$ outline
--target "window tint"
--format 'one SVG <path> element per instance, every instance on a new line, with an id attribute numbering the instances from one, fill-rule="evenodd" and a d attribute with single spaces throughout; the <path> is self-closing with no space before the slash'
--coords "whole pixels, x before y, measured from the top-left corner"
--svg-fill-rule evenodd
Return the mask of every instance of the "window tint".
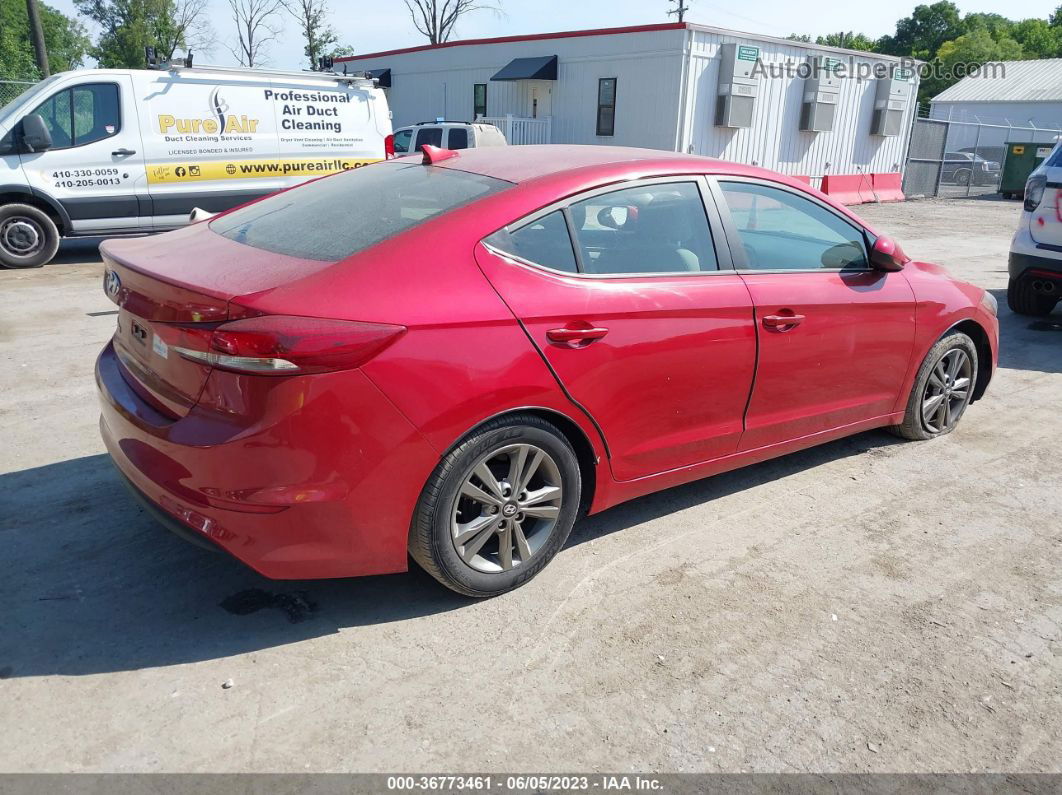
<path id="1" fill-rule="evenodd" d="M 212 231 L 237 242 L 276 253 L 323 261 L 340 260 L 459 206 L 510 187 L 511 183 L 472 173 L 391 160 L 351 170 L 274 195 L 210 221 Z"/>
<path id="2" fill-rule="evenodd" d="M 58 92 L 32 111 L 42 116 L 51 134 L 54 148 L 63 148 L 88 144 L 115 135 L 120 129 L 120 118 L 118 88 L 115 84 L 90 84 L 78 86 Z"/>
<path id="3" fill-rule="evenodd" d="M 601 195 L 571 205 L 570 210 L 584 271 L 591 274 L 662 273 L 717 270 L 718 266 L 705 210 L 697 185 L 690 181 L 629 188 Z"/>
<path id="4" fill-rule="evenodd" d="M 448 134 L 448 148 L 452 150 L 468 148 L 468 130 L 464 128 L 450 128 Z"/>
<path id="5" fill-rule="evenodd" d="M 599 82 L 596 129 L 596 136 L 613 136 L 615 131 L 615 114 L 617 78 L 601 78 Z"/>
<path id="6" fill-rule="evenodd" d="M 1055 146 L 1054 150 L 1047 160 L 1045 164 L 1049 167 L 1057 167 L 1062 166 L 1062 144 L 1060 144 Z"/>
<path id="7" fill-rule="evenodd" d="M 794 270 L 827 269 L 866 269 L 868 265 L 862 231 L 816 203 L 788 191 L 751 183 L 722 182 L 721 186 L 748 260 L 748 268 L 763 270 L 790 269 Z"/>
<path id="8" fill-rule="evenodd" d="M 500 250 L 541 266 L 560 271 L 577 272 L 576 261 L 565 219 L 561 211 L 556 211 L 511 232 L 504 229 L 488 238 L 486 242 Z"/>
<path id="9" fill-rule="evenodd" d="M 413 131 L 409 129 L 404 129 L 394 134 L 394 145 L 396 153 L 407 153 L 411 142 Z"/>
<path id="10" fill-rule="evenodd" d="M 438 127 L 425 127 L 417 129 L 416 150 L 421 152 L 424 145 L 429 145 L 437 147 L 442 147 L 442 129 Z"/>

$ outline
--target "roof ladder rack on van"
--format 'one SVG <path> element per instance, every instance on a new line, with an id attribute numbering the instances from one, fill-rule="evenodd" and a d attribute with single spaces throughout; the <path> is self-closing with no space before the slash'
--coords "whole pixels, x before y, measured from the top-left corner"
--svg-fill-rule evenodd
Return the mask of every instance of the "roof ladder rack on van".
<path id="1" fill-rule="evenodd" d="M 376 79 L 364 71 L 359 71 L 347 73 L 327 72 L 321 72 L 308 70 L 294 71 L 222 66 L 204 65 L 188 66 L 180 62 L 172 62 L 164 64 L 160 64 L 158 68 L 170 71 L 206 71 L 237 75 L 259 75 L 310 79 L 317 78 L 325 81 L 346 83 L 359 82 L 369 82 L 375 84 Z"/>

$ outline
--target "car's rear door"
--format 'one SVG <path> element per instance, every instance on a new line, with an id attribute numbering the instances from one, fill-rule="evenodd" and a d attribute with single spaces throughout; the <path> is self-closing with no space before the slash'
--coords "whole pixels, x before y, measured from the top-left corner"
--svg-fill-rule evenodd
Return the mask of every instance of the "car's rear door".
<path id="1" fill-rule="evenodd" d="M 721 177 L 713 181 L 737 270 L 749 288 L 754 303 L 759 347 L 756 379 L 748 407 L 740 450 L 749 450 L 885 416 L 893 411 L 912 356 L 915 328 L 914 294 L 902 272 L 887 273 L 869 268 L 866 233 L 850 219 L 804 192 L 781 184 L 740 178 Z"/>
<path id="2" fill-rule="evenodd" d="M 729 255 L 718 234 L 713 238 L 708 217 L 716 217 L 713 203 L 704 204 L 703 179 L 688 177 L 652 180 L 583 195 L 565 206 L 554 206 L 516 222 L 487 239 L 477 250 L 478 262 L 569 394 L 600 426 L 608 447 L 614 476 L 623 481 L 734 453 L 742 431 L 742 419 L 753 376 L 756 339 L 749 291 L 730 267 Z"/>

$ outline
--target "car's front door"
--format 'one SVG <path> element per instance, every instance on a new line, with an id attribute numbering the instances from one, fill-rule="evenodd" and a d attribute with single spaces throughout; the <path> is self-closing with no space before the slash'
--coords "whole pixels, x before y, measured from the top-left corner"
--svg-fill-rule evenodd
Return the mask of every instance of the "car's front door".
<path id="1" fill-rule="evenodd" d="M 756 377 L 746 416 L 740 450 L 750 450 L 887 415 L 893 411 L 912 356 L 915 327 L 914 294 L 902 272 L 884 272 L 870 269 L 865 232 L 850 220 L 798 190 L 751 180 L 719 178 L 716 186 L 736 266 L 752 294 L 759 345 Z"/>
<path id="2" fill-rule="evenodd" d="M 756 339 L 749 291 L 731 268 L 726 248 L 714 246 L 699 179 L 670 179 L 592 194 L 561 209 L 550 208 L 491 236 L 476 252 L 482 269 L 517 317 L 570 396 L 598 422 L 607 443 L 614 476 L 623 481 L 731 454 L 736 450 L 753 375 Z M 716 214 L 709 202 L 707 213 Z"/>
<path id="3" fill-rule="evenodd" d="M 131 78 L 127 76 L 114 76 L 92 82 L 67 84 L 57 90 L 30 112 L 41 116 L 52 135 L 52 148 L 40 153 L 23 152 L 20 157 L 27 182 L 33 188 L 57 200 L 70 216 L 74 232 L 113 231 L 139 228 L 141 217 L 149 214 L 143 149 Z"/>

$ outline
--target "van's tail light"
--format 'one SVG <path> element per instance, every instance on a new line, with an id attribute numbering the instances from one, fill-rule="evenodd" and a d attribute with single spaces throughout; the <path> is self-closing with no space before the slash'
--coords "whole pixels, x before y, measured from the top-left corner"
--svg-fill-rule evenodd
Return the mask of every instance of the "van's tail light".
<path id="1" fill-rule="evenodd" d="M 266 315 L 227 322 L 210 329 L 184 326 L 155 327 L 172 350 L 185 358 L 223 369 L 263 375 L 288 375 L 318 373 L 355 368 L 365 363 L 399 338 L 406 330 L 405 326 L 290 316 Z"/>
<path id="2" fill-rule="evenodd" d="M 385 159 L 390 159 L 395 157 L 395 152 L 394 135 L 392 134 L 386 136 L 384 140 L 385 155 Z"/>

